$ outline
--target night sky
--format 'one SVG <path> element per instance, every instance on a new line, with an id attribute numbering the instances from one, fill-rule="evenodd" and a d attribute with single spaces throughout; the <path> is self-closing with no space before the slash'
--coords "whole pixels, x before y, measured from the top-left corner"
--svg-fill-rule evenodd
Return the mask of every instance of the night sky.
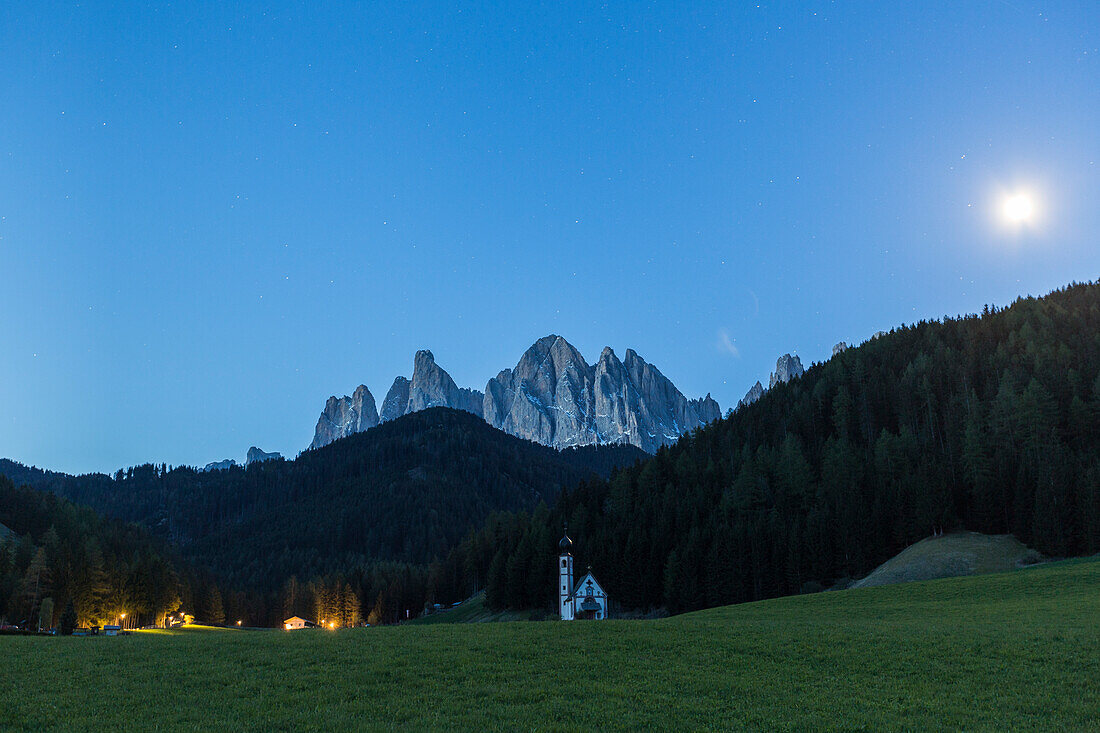
<path id="1" fill-rule="evenodd" d="M 428 347 L 461 386 L 480 388 L 542 335 L 560 333 L 593 363 L 604 346 L 635 349 L 693 398 L 709 392 L 728 409 L 788 351 L 809 362 L 824 360 L 837 341 L 858 342 L 898 324 L 970 312 L 1100 276 L 1100 4 L 998 2 L 689 4 L 379 3 L 318 8 L 319 3 L 4 3 L 0 10 L 0 456 L 57 470 L 84 472 L 150 462 L 194 465 L 228 457 L 241 460 L 250 444 L 292 456 L 309 444 L 324 399 L 367 383 L 379 404 L 396 374 L 410 375 L 414 350 Z"/>

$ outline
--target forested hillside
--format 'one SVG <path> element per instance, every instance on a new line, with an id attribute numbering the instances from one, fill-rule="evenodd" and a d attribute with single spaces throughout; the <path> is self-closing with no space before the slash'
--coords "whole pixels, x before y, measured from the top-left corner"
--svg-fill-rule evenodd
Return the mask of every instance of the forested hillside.
<path id="1" fill-rule="evenodd" d="M 7 479 L 0 475 L 0 521 L 11 530 L 10 536 L 0 532 L 0 622 L 35 628 L 51 628 L 59 625 L 68 610 L 71 614 L 67 622 L 87 625 L 115 623 L 124 612 L 133 625 L 159 622 L 183 603 L 208 590 L 164 545 L 139 526 L 101 518 L 92 511 L 52 495 L 27 488 L 17 488 Z"/>
<path id="2" fill-rule="evenodd" d="M 295 461 L 273 460 L 242 467 L 203 473 L 190 468 L 144 465 L 109 475 L 67 476 L 0 461 L 0 472 L 120 519 L 142 523 L 177 546 L 186 558 L 218 575 L 229 611 L 276 624 L 284 611 L 326 608 L 316 616 L 335 614 L 335 608 L 360 603 L 366 615 L 380 605 L 379 618 L 392 618 L 423 606 L 429 561 L 444 555 L 494 511 L 529 512 L 541 503 L 553 503 L 562 490 L 590 476 L 608 475 L 614 466 L 631 465 L 646 455 L 634 446 L 588 447 L 559 451 L 507 435 L 467 412 L 436 408 L 414 413 L 302 454 Z M 230 589 L 246 592 L 238 603 L 230 603 Z"/>
<path id="3" fill-rule="evenodd" d="M 911 543 L 939 531 L 957 528 L 1009 534 L 1053 557 L 1100 552 L 1100 285 L 1086 283 L 969 317 L 906 326 L 836 356 L 725 419 L 698 430 L 644 464 L 566 492 L 552 511 L 528 516 L 498 517 L 436 567 L 442 594 L 458 596 L 487 581 L 489 601 L 497 606 L 551 606 L 553 557 L 563 521 L 568 520 L 580 566 L 591 563 L 613 598 L 627 608 L 665 607 L 676 612 L 818 589 L 864 574 Z"/>

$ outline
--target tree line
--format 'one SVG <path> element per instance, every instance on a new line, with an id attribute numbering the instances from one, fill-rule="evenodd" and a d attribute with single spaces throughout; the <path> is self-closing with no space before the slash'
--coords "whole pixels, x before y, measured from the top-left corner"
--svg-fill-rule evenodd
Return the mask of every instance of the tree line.
<path id="1" fill-rule="evenodd" d="M 103 519 L 92 511 L 52 495 L 27 488 L 17 488 L 10 480 L 0 475 L 0 522 L 12 531 L 5 539 L 0 539 L 0 623 L 35 629 L 99 625 L 122 622 L 131 625 L 162 623 L 166 615 L 175 611 L 200 583 L 164 545 L 139 526 Z"/>

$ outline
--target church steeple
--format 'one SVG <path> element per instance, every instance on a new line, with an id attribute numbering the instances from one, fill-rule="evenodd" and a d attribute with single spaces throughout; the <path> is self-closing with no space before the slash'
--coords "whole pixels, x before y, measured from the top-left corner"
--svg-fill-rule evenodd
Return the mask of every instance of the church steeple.
<path id="1" fill-rule="evenodd" d="M 562 620 L 573 620 L 574 616 L 573 581 L 573 558 L 571 554 L 572 541 L 567 535 L 567 525 L 563 525 L 563 537 L 559 543 L 559 561 L 558 565 L 559 577 L 558 585 L 559 595 L 559 612 Z"/>
<path id="2" fill-rule="evenodd" d="M 575 583 L 573 572 L 574 559 L 571 553 L 573 543 L 568 535 L 567 526 L 563 524 L 563 536 L 559 543 L 558 573 L 559 613 L 562 620 L 588 619 L 599 620 L 608 618 L 608 598 L 606 592 L 596 579 L 589 564 L 587 574 Z"/>
<path id="3" fill-rule="evenodd" d="M 572 540 L 568 537 L 567 530 L 567 525 L 563 525 L 563 531 L 564 535 L 559 544 L 560 554 L 570 554 L 572 545 Z"/>

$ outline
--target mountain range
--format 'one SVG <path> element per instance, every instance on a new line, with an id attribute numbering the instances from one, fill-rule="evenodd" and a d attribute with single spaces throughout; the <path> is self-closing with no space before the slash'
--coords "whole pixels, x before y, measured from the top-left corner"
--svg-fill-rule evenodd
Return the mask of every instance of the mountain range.
<path id="1" fill-rule="evenodd" d="M 378 410 L 371 391 L 362 384 L 349 396 L 329 398 L 318 420 L 311 450 L 405 415 L 432 407 L 448 407 L 472 413 L 504 432 L 554 448 L 623 443 L 654 454 L 659 447 L 673 444 L 682 435 L 721 417 L 721 408 L 711 396 L 689 400 L 660 371 L 629 348 L 621 361 L 612 349 L 605 347 L 596 363 L 590 365 L 579 351 L 560 336 L 550 335 L 536 341 L 511 369 L 505 369 L 488 381 L 484 391 L 459 387 L 445 370 L 437 364 L 431 351 L 423 350 L 415 354 L 411 378 L 397 376 Z"/>

